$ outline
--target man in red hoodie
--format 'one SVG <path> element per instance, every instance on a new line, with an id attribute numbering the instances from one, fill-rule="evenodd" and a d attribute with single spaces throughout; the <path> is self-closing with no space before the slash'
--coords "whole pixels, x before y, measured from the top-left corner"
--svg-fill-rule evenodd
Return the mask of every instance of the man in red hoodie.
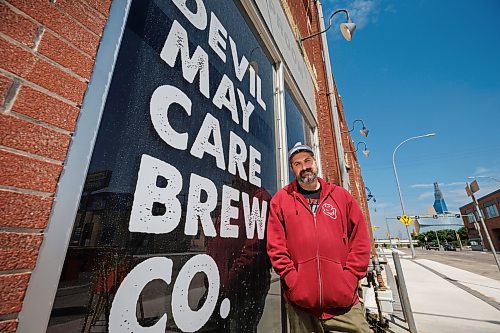
<path id="1" fill-rule="evenodd" d="M 370 332 L 362 307 L 358 302 L 357 288 L 359 280 L 366 275 L 370 254 L 370 243 L 368 231 L 361 210 L 352 196 L 343 188 L 327 182 L 317 176 L 318 170 L 313 151 L 310 147 L 299 142 L 288 153 L 289 162 L 296 179 L 275 194 L 271 201 L 267 233 L 267 251 L 275 271 L 280 275 L 285 297 L 287 301 L 287 310 L 292 333 L 361 332 Z"/>

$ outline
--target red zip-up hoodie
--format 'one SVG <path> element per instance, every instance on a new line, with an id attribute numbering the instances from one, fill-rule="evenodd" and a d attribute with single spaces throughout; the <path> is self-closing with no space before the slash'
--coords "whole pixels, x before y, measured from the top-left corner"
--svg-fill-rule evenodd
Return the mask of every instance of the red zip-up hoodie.
<path id="1" fill-rule="evenodd" d="M 345 189 L 329 183 L 318 177 L 321 187 L 319 205 L 314 215 L 302 194 L 298 193 L 296 180 L 276 193 L 271 201 L 267 232 L 267 251 L 275 271 L 280 275 L 285 296 L 289 302 L 316 317 L 326 319 L 341 313 L 358 302 L 356 290 L 358 281 L 366 275 L 371 247 L 367 227 L 361 211 L 355 200 Z"/>

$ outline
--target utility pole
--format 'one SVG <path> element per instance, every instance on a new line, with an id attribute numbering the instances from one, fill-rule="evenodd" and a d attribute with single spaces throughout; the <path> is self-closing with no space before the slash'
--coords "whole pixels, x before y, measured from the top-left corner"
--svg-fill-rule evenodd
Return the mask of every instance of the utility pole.
<path id="1" fill-rule="evenodd" d="M 385 216 L 385 221 L 388 235 L 389 239 L 389 244 L 392 249 L 391 233 L 389 227 L 387 219 L 388 220 L 387 216 L 386 218 Z"/>
<path id="2" fill-rule="evenodd" d="M 434 230 L 436 237 L 438 245 L 438 248 L 441 249 L 441 247 L 437 231 L 435 230 Z"/>
<path id="3" fill-rule="evenodd" d="M 495 259 L 497 266 L 500 272 L 500 264 L 495 248 L 493 244 L 486 226 L 482 212 L 479 207 L 478 201 L 475 197 L 474 193 L 470 187 L 468 182 L 467 184 L 466 182 L 466 192 L 472 197 L 474 205 L 479 216 L 481 223 L 482 226 L 485 233 L 491 250 Z M 481 230 L 479 230 L 479 233 L 481 233 Z"/>

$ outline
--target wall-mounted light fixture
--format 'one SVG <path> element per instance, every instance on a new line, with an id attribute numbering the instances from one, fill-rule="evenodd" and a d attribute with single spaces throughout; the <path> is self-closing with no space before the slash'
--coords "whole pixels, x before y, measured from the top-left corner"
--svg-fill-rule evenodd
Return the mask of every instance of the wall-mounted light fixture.
<path id="1" fill-rule="evenodd" d="M 363 141 L 361 141 L 357 143 L 356 148 L 354 151 L 345 151 L 345 153 L 353 153 L 357 152 L 360 144 L 363 144 L 364 146 L 363 155 L 364 153 L 365 157 L 369 157 L 370 152 L 367 148 L 366 143 Z"/>
<path id="2" fill-rule="evenodd" d="M 359 119 L 355 119 L 352 125 L 352 129 L 345 131 L 340 132 L 343 133 L 348 133 L 353 131 L 354 129 L 354 124 L 357 122 L 361 122 L 363 127 L 362 128 L 360 131 L 361 135 L 364 135 L 362 136 L 367 137 L 369 132 L 370 131 L 366 128 L 364 123 L 363 120 Z"/>
<path id="3" fill-rule="evenodd" d="M 373 200 L 373 202 L 376 203 L 376 199 L 375 198 L 372 194 L 370 189 L 369 188 L 365 186 L 365 188 L 367 192 L 367 202 L 371 200 L 372 198 Z"/>
<path id="4" fill-rule="evenodd" d="M 337 10 L 331 14 L 328 20 L 328 27 L 324 30 L 322 31 L 300 39 L 300 43 L 306 40 L 321 34 L 327 31 L 331 28 L 332 23 L 332 19 L 334 15 L 340 12 L 344 12 L 346 15 L 346 22 L 340 24 L 340 29 L 342 34 L 347 41 L 351 41 L 354 32 L 356 28 L 356 25 L 350 19 L 348 11 L 344 9 L 341 9 Z"/>

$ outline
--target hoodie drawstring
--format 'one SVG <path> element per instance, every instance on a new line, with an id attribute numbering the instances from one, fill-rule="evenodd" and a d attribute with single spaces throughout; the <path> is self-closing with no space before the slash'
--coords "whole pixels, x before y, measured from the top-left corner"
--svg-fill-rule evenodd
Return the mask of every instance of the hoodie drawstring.
<path id="1" fill-rule="evenodd" d="M 295 193 L 293 196 L 294 198 L 294 206 L 296 214 L 297 215 L 298 215 L 297 200 Z"/>

